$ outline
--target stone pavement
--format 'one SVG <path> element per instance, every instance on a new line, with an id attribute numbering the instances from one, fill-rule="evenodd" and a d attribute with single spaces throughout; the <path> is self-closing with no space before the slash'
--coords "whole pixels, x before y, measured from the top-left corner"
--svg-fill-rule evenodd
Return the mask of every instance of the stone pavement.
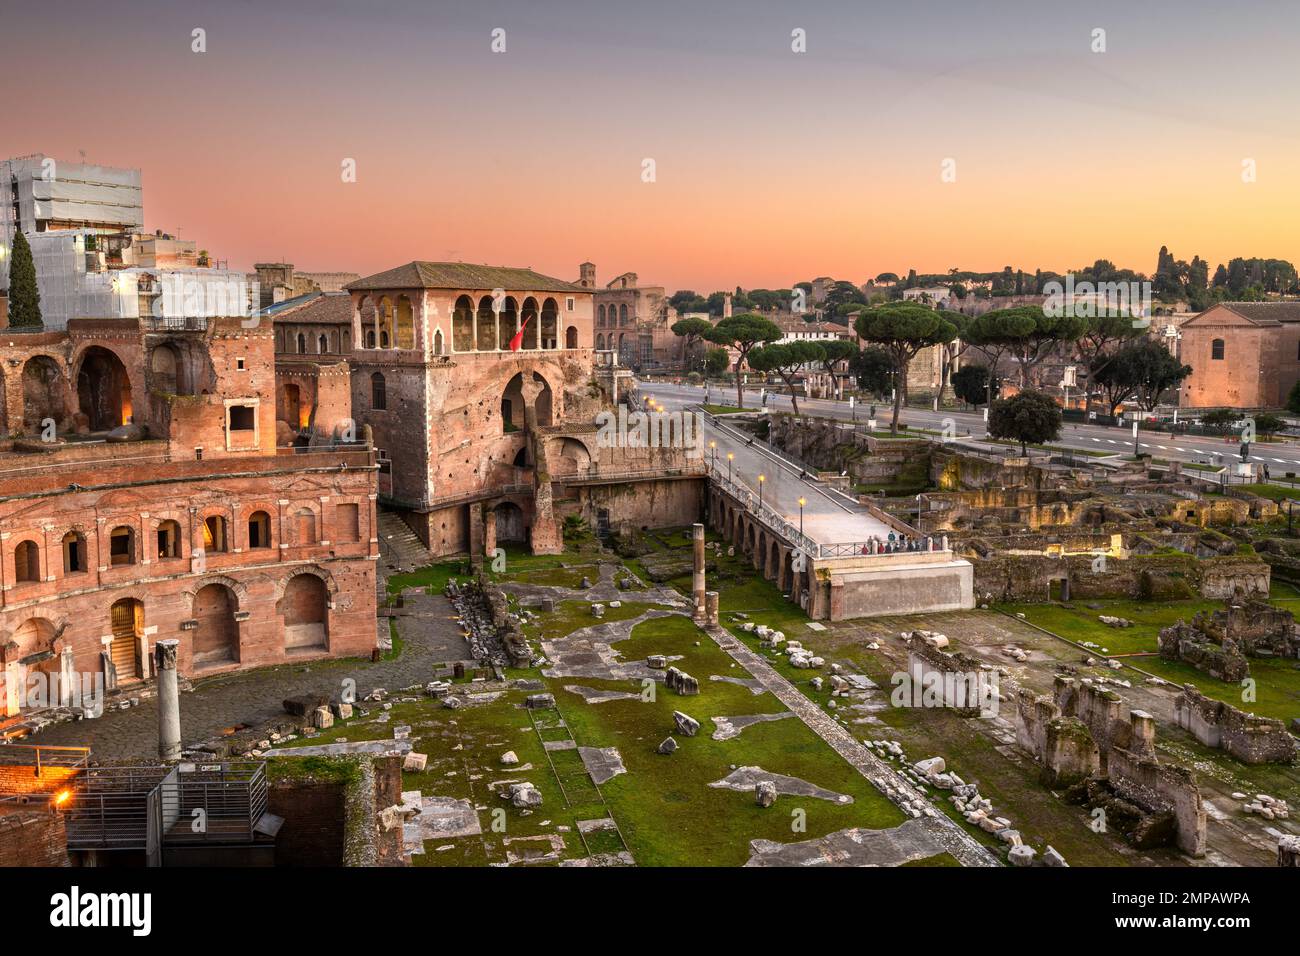
<path id="1" fill-rule="evenodd" d="M 858 741 L 852 735 L 771 666 L 767 661 L 720 626 L 711 626 L 705 629 L 715 642 L 881 792 L 901 808 L 905 803 L 930 805 L 928 799 L 907 780 Z M 927 830 L 938 852 L 947 851 L 964 866 L 996 866 L 1000 864 L 992 854 L 937 808 L 934 816 L 924 816 L 914 819 L 915 826 Z"/>
<path id="2" fill-rule="evenodd" d="M 441 594 L 418 599 L 419 613 L 397 620 L 404 647 L 399 658 L 374 663 L 363 659 L 326 660 L 289 664 L 197 681 L 192 691 L 180 695 L 182 741 L 186 746 L 218 736 L 223 729 L 242 724 L 253 725 L 283 715 L 282 699 L 306 693 L 337 694 L 344 679 L 354 679 L 358 698 L 379 686 L 390 690 L 433 680 L 436 665 L 460 658 L 445 656 L 464 640 L 449 601 Z M 110 701 L 99 719 L 63 722 L 33 735 L 28 742 L 35 744 L 90 746 L 92 761 L 157 760 L 157 703 L 150 686 L 148 698 L 141 696 L 139 705 L 126 710 L 111 709 L 113 701 L 132 696 L 129 691 Z"/>

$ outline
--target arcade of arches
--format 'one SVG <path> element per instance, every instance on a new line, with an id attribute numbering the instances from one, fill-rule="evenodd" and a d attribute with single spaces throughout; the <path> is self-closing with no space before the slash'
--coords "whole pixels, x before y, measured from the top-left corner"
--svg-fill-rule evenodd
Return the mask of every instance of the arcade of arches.
<path id="1" fill-rule="evenodd" d="M 555 297 L 505 296 L 497 300 L 491 295 L 474 296 L 463 293 L 456 299 L 451 312 L 450 335 L 445 338 L 442 328 L 433 328 L 432 351 L 435 355 L 476 352 L 510 351 L 512 339 L 519 334 L 521 350 L 543 350 L 574 349 L 579 348 L 579 333 L 576 325 L 563 326 L 559 302 Z M 417 345 L 412 302 L 407 295 L 363 295 L 356 308 L 361 331 L 360 346 L 367 349 L 415 349 Z"/>

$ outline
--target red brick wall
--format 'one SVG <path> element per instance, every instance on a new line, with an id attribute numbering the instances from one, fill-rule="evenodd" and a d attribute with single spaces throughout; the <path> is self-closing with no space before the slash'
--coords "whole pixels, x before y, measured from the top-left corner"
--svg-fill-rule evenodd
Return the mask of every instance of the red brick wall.
<path id="1" fill-rule="evenodd" d="M 66 833 L 62 814 L 45 809 L 0 809 L 0 867 L 60 867 L 69 866 L 66 847 Z"/>
<path id="2" fill-rule="evenodd" d="M 109 349 L 125 366 L 133 420 L 148 427 L 157 440 L 106 444 L 102 441 L 0 443 L 0 664 L 11 636 L 31 618 L 43 618 L 56 633 L 55 653 L 71 647 L 77 672 L 100 673 L 102 639 L 111 633 L 110 606 L 124 597 L 141 601 L 147 642 L 179 637 L 181 672 L 193 676 L 194 598 L 205 585 L 218 584 L 231 592 L 229 629 L 239 637 L 233 659 L 205 667 L 203 674 L 287 660 L 281 600 L 290 578 L 306 572 L 327 582 L 326 645 L 312 650 L 295 649 L 291 657 L 368 656 L 375 642 L 376 479 L 373 454 L 367 451 L 278 454 L 275 445 L 275 377 L 270 324 L 245 329 L 240 319 L 216 319 L 203 331 L 149 333 L 135 320 L 75 320 L 68 331 L 25 335 L 0 344 L 4 423 L 23 422 L 35 395 L 23 378 L 24 365 L 39 355 L 58 369 L 53 385 L 77 409 L 77 372 L 89 348 Z M 168 340 L 186 356 L 187 375 L 204 394 L 178 395 L 157 389 L 150 351 Z M 248 440 L 243 447 L 228 448 L 227 405 L 256 402 L 256 431 L 234 437 Z M 24 540 L 38 546 L 40 580 L 18 582 L 14 554 Z M 71 531 L 83 537 L 87 569 L 78 573 L 64 572 L 63 537 Z M 115 565 L 110 554 L 113 528 L 131 529 L 133 562 Z M 223 552 L 204 545 L 204 521 L 211 516 L 224 519 L 229 544 Z M 260 510 L 269 515 L 270 547 L 250 548 L 249 517 Z M 164 521 L 179 525 L 179 556 L 164 557 L 157 546 L 157 530 Z M 299 535 L 298 512 L 310 514 L 311 536 Z M 12 708 L 15 699 L 0 692 L 0 716 Z M 59 438 L 69 435 L 73 421 L 59 421 Z M 335 399 L 346 391 L 342 381 L 331 386 Z"/>

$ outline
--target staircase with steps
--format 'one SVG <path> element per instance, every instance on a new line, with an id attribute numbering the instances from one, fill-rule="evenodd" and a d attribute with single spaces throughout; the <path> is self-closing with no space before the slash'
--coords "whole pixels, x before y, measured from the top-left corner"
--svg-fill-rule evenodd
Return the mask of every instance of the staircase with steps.
<path id="1" fill-rule="evenodd" d="M 435 558 L 398 514 L 380 510 L 378 517 L 379 542 L 384 573 L 410 568 L 422 567 L 433 562 Z"/>

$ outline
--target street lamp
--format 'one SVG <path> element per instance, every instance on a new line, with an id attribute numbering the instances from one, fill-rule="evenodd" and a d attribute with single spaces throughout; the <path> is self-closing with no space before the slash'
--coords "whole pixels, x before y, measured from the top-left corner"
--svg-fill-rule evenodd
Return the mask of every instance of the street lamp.
<path id="1" fill-rule="evenodd" d="M 801 496 L 798 500 L 798 502 L 800 509 L 800 533 L 802 537 L 804 531 L 803 522 L 803 513 L 806 502 L 805 498 Z"/>
<path id="2" fill-rule="evenodd" d="M 734 460 L 734 453 L 728 451 L 727 455 L 728 465 L 728 482 L 731 483 L 732 479 L 732 463 Z"/>
<path id="3" fill-rule="evenodd" d="M 716 471 L 716 441 L 712 440 L 709 443 L 711 451 L 711 470 Z"/>
<path id="4" fill-rule="evenodd" d="M 760 513 L 762 508 L 763 487 L 767 477 L 761 473 L 758 475 L 759 489 L 759 507 Z"/>

